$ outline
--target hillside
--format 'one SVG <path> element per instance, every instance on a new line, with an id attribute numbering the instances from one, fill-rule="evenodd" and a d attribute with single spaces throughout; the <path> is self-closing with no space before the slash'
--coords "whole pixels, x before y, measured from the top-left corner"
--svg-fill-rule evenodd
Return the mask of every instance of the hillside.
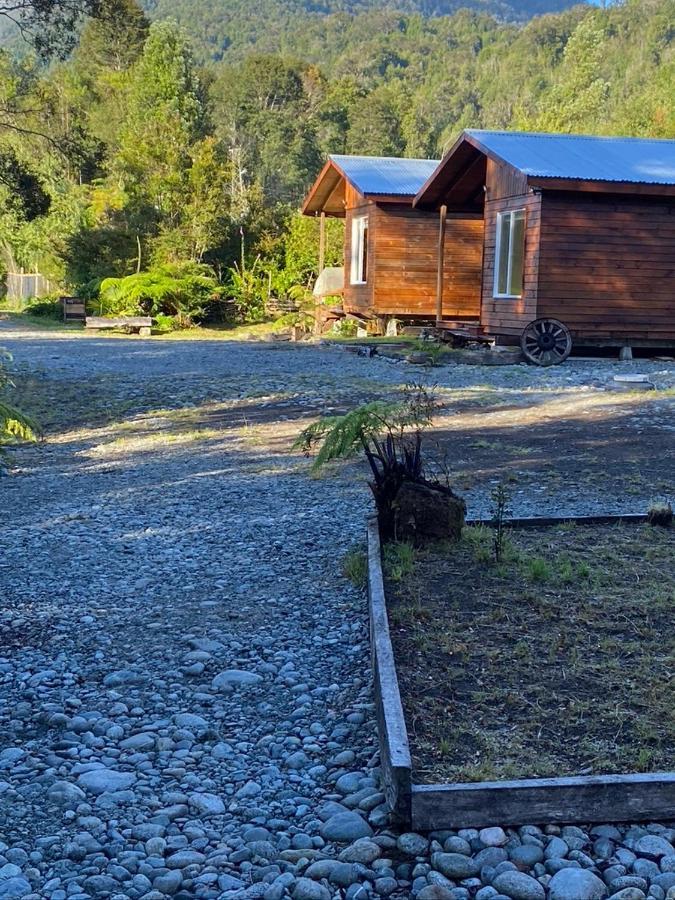
<path id="1" fill-rule="evenodd" d="M 155 19 L 174 18 L 187 29 L 194 41 L 197 54 L 203 60 L 240 59 L 253 49 L 259 52 L 286 52 L 314 62 L 325 62 L 326 54 L 332 57 L 335 43 L 339 43 L 344 32 L 353 26 L 355 16 L 362 28 L 377 27 L 377 23 L 383 19 L 387 21 L 399 15 L 417 15 L 427 18 L 450 15 L 463 8 L 494 16 L 502 21 L 521 22 L 543 13 L 558 12 L 576 5 L 572 0 L 315 0 L 258 0 L 254 3 L 243 0 L 145 0 L 145 9 Z"/>

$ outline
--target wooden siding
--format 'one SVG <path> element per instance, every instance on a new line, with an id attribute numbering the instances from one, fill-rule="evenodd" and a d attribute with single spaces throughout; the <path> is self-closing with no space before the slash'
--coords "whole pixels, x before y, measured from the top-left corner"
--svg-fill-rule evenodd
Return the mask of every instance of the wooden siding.
<path id="1" fill-rule="evenodd" d="M 539 247 L 541 216 L 541 196 L 534 194 L 521 194 L 506 199 L 486 200 L 484 217 L 485 223 L 481 324 L 488 334 L 519 336 L 525 326 L 537 317 L 537 302 L 539 271 Z M 523 292 L 518 299 L 494 298 L 494 276 L 497 218 L 498 212 L 525 209 L 526 214 Z"/>
<path id="2" fill-rule="evenodd" d="M 346 184 L 346 207 L 344 245 L 344 284 L 343 305 L 344 311 L 364 315 L 369 315 L 373 307 L 374 261 L 374 242 L 373 225 L 374 213 L 376 209 L 375 205 Z M 368 229 L 367 260 L 367 279 L 366 284 L 351 284 L 351 261 L 352 223 L 353 219 L 363 215 L 369 216 Z"/>
<path id="3" fill-rule="evenodd" d="M 675 339 L 675 198 L 660 201 L 623 197 L 600 198 L 569 194 L 564 195 L 544 193 L 542 207 L 538 315 L 557 318 L 564 322 L 577 339 L 671 341 Z"/>
<path id="4" fill-rule="evenodd" d="M 438 213 L 416 211 L 409 205 L 387 205 L 375 208 L 373 229 L 374 309 L 375 315 L 408 315 L 434 318 L 436 314 L 437 250 L 439 223 Z M 447 318 L 478 319 L 480 311 L 481 258 L 482 254 L 482 220 L 478 217 L 448 216 L 445 236 L 443 316 Z"/>
<path id="5" fill-rule="evenodd" d="M 437 247 L 439 222 L 437 213 L 413 210 L 410 203 L 376 203 L 366 200 L 347 185 L 345 233 L 345 287 L 343 304 L 346 311 L 373 316 L 409 316 L 434 320 L 436 313 Z M 448 318 L 477 320 L 480 313 L 480 298 L 483 228 L 482 218 L 476 214 L 460 215 L 450 214 L 447 219 L 445 247 L 443 316 Z M 351 241 L 352 218 L 368 214 L 368 262 L 367 285 L 350 285 Z"/>
<path id="6" fill-rule="evenodd" d="M 528 190 L 527 176 L 518 170 L 510 166 L 498 163 L 488 157 L 486 171 L 486 200 L 490 201 L 507 199 L 526 194 Z"/>

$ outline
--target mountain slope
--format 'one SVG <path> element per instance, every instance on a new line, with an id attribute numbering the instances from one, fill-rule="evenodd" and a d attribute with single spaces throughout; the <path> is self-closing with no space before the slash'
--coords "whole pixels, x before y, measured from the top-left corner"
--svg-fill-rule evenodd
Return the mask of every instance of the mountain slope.
<path id="1" fill-rule="evenodd" d="M 263 52 L 287 52 L 320 62 L 322 36 L 338 35 L 356 17 L 362 18 L 364 27 L 375 27 L 380 16 L 393 17 L 397 14 L 417 14 L 427 18 L 452 14 L 463 8 L 491 15 L 506 21 L 524 21 L 536 15 L 561 11 L 575 5 L 574 0 L 314 0 L 204 0 L 145 0 L 146 11 L 154 18 L 174 18 L 184 26 L 194 39 L 196 52 L 202 60 L 227 58 L 234 61 L 252 50 Z M 307 50 L 315 45 L 315 52 Z"/>

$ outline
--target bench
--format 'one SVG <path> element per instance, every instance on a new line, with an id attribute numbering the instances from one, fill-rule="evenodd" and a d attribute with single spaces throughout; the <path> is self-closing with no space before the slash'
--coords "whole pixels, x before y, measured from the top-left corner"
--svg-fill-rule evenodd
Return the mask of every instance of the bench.
<path id="1" fill-rule="evenodd" d="M 136 331 L 142 336 L 150 336 L 152 321 L 151 317 L 128 317 L 124 316 L 112 317 L 99 317 L 87 316 L 85 320 L 85 328 L 90 329 L 97 330 L 113 328 L 123 328 L 132 331 Z"/>

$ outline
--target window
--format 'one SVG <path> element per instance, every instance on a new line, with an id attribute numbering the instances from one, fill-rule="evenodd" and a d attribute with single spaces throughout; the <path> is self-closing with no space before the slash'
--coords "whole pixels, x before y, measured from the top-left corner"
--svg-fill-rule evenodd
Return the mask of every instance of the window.
<path id="1" fill-rule="evenodd" d="M 521 209 L 497 214 L 497 222 L 494 289 L 494 296 L 504 298 L 514 298 L 522 296 L 523 282 L 525 231 L 525 210 Z"/>
<path id="2" fill-rule="evenodd" d="M 350 279 L 352 284 L 365 284 L 367 280 L 368 234 L 368 216 L 363 216 L 352 219 L 351 246 L 351 275 Z"/>

